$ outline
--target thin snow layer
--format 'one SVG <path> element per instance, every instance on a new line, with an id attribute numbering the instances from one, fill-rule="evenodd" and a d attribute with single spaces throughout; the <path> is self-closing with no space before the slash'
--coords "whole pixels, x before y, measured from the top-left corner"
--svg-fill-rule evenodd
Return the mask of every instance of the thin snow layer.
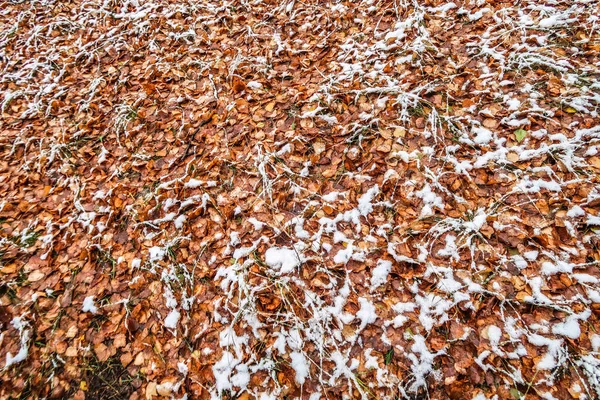
<path id="1" fill-rule="evenodd" d="M 529 388 L 529 394 L 560 397 L 563 386 L 581 398 L 600 398 L 600 341 L 597 310 L 600 303 L 600 273 L 598 269 L 600 101 L 595 44 L 600 33 L 596 1 L 453 2 L 358 2 L 247 2 L 117 2 L 90 0 L 82 7 L 36 19 L 38 2 L 7 2 L 2 11 L 30 6 L 1 37 L 3 72 L 0 108 L 5 119 L 9 168 L 28 195 L 18 208 L 0 199 L 3 216 L 19 208 L 19 221 L 7 221 L 13 232 L 0 243 L 15 260 L 50 260 L 55 252 L 83 262 L 94 252 L 113 265 L 113 270 L 79 275 L 73 285 L 83 313 L 107 313 L 107 324 L 132 317 L 147 300 L 152 306 L 144 326 L 165 354 L 145 352 L 141 367 L 153 376 L 174 374 L 196 384 L 213 397 L 300 398 L 385 398 L 393 393 L 402 399 L 436 397 L 454 384 L 478 376 L 496 381 L 480 383 L 465 398 L 500 398 L 500 388 Z M 9 312 L 24 313 L 1 326 L 0 339 L 7 358 L 2 371 L 19 373 L 15 365 L 26 361 L 43 302 L 62 304 L 37 268 L 26 265 L 9 285 L 25 297 L 10 300 Z M 90 314 L 78 320 L 79 334 L 65 338 L 72 349 L 95 349 L 83 330 Z M 186 385 L 167 381 L 157 387 L 174 398 L 194 397 Z M 111 294 L 109 305 L 100 307 L 89 293 Z M 112 271 L 129 286 L 116 296 L 114 281 Z M 126 66 L 101 62 L 105 54 L 128 62 Z M 103 140 L 86 140 L 99 129 Z M 307 62 L 325 56 L 323 66 Z M 63 355 L 48 360 L 61 364 Z"/>

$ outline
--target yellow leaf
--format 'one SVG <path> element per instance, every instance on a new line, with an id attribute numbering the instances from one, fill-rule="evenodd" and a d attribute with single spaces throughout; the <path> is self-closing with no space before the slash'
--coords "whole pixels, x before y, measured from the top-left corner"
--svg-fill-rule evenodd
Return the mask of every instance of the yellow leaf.
<path id="1" fill-rule="evenodd" d="M 17 268 L 17 265 L 13 263 L 13 264 L 8 265 L 1 268 L 0 271 L 1 272 L 5 274 L 13 273 L 16 272 Z"/>

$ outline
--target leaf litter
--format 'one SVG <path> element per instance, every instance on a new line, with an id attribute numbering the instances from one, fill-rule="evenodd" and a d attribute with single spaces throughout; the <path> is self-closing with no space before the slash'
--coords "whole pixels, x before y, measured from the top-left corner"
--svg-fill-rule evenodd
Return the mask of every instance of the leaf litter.
<path id="1" fill-rule="evenodd" d="M 600 397 L 600 273 L 598 266 L 600 106 L 598 10 L 596 1 L 527 1 L 512 4 L 478 1 L 163 1 L 59 1 L 7 2 L 0 12 L 0 231 L 0 395 L 4 398 L 207 398 L 273 399 L 277 398 L 590 399 Z"/>

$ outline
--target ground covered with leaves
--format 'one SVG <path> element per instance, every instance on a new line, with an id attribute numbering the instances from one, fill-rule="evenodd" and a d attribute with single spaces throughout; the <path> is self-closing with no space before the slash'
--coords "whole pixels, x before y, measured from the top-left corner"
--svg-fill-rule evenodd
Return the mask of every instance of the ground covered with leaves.
<path id="1" fill-rule="evenodd" d="M 0 27 L 0 398 L 197 399 L 592 399 L 600 397 L 600 115 L 600 8 L 597 1 L 293 1 L 34 0 L 1 2 Z"/>

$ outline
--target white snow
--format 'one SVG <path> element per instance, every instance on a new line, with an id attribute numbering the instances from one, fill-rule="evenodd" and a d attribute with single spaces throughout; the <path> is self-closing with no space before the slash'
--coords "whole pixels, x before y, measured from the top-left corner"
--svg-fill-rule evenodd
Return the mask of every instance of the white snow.
<path id="1" fill-rule="evenodd" d="M 358 301 L 361 307 L 357 313 L 356 312 L 356 317 L 361 320 L 361 322 L 358 330 L 361 331 L 368 325 L 376 321 L 377 317 L 375 306 L 367 298 L 359 297 Z"/>
<path id="2" fill-rule="evenodd" d="M 307 361 L 304 355 L 300 352 L 293 352 L 290 354 L 291 362 L 291 366 L 295 372 L 295 381 L 302 386 L 309 375 L 309 366 Z"/>
<path id="3" fill-rule="evenodd" d="M 178 311 L 174 309 L 170 311 L 170 312 L 167 316 L 164 321 L 164 326 L 167 328 L 171 329 L 175 329 L 177 326 L 178 320 L 179 322 L 180 315 L 179 311 Z"/>
<path id="4" fill-rule="evenodd" d="M 534 250 L 530 250 L 532 251 L 527 251 L 523 253 L 523 257 L 530 261 L 534 261 L 537 259 L 539 252 L 540 251 Z"/>
<path id="5" fill-rule="evenodd" d="M 473 126 L 472 131 L 475 135 L 475 136 L 473 140 L 476 144 L 485 145 L 483 144 L 488 144 L 493 138 L 493 133 L 489 130 L 483 127 L 474 127 Z"/>
<path id="6" fill-rule="evenodd" d="M 183 185 L 185 186 L 183 187 L 192 189 L 200 187 L 205 184 L 205 182 L 201 180 L 193 179 L 191 179 Z"/>
<path id="7" fill-rule="evenodd" d="M 488 8 L 484 8 L 472 13 L 467 16 L 470 21 L 476 21 L 482 18 L 484 14 L 489 12 L 492 11 Z"/>
<path id="8" fill-rule="evenodd" d="M 295 271 L 300 265 L 300 260 L 297 252 L 293 249 L 282 247 L 270 247 L 265 253 L 265 261 L 267 265 L 282 274 L 286 274 Z"/>
<path id="9" fill-rule="evenodd" d="M 427 382 L 426 377 L 433 372 L 433 362 L 436 356 L 443 353 L 443 351 L 436 353 L 431 353 L 428 348 L 424 337 L 420 335 L 413 335 L 414 344 L 410 347 L 412 352 L 407 355 L 412 364 L 411 371 L 414 380 L 410 387 L 410 391 L 415 391 L 422 387 L 427 387 Z"/>
<path id="10" fill-rule="evenodd" d="M 584 216 L 585 214 L 585 212 L 580 206 L 576 205 L 572 207 L 571 207 L 567 213 L 567 217 L 571 218 L 575 218 L 580 216 Z"/>
<path id="11" fill-rule="evenodd" d="M 528 264 L 526 260 L 520 255 L 515 255 L 511 256 L 512 259 L 515 264 L 515 266 L 521 270 L 527 268 Z"/>
<path id="12" fill-rule="evenodd" d="M 543 19 L 539 22 L 539 26 L 542 28 L 548 28 L 552 27 L 561 23 L 559 14 L 556 14 L 549 17 Z"/>
<path id="13" fill-rule="evenodd" d="M 453 302 L 445 299 L 432 293 L 428 293 L 424 296 L 418 295 L 415 298 L 416 302 L 420 308 L 419 320 L 425 329 L 428 330 L 432 329 L 435 324 L 440 324 L 444 322 L 448 319 L 447 311 L 453 306 Z"/>
<path id="14" fill-rule="evenodd" d="M 542 274 L 547 275 L 553 275 L 561 272 L 565 273 L 569 273 L 569 274 L 573 272 L 574 264 L 559 260 L 553 262 L 547 261 L 542 263 L 541 270 Z"/>
<path id="15" fill-rule="evenodd" d="M 6 362 L 4 368 L 5 369 L 6 369 L 15 364 L 19 363 L 23 361 L 27 358 L 28 354 L 28 347 L 22 345 L 18 353 L 17 354 L 13 356 L 10 352 L 7 352 L 6 357 Z M 28 341 L 28 336 L 26 338 Z"/>
<path id="16" fill-rule="evenodd" d="M 224 391 L 232 389 L 233 385 L 230 378 L 232 372 L 235 367 L 239 362 L 231 353 L 224 350 L 220 361 L 217 362 L 212 368 L 215 379 L 216 388 L 219 394 Z"/>
<path id="17" fill-rule="evenodd" d="M 353 245 L 351 241 L 350 243 L 348 243 L 346 248 L 338 251 L 337 253 L 334 257 L 333 261 L 338 264 L 345 264 L 352 258 L 353 252 Z"/>
<path id="18" fill-rule="evenodd" d="M 372 270 L 371 285 L 371 291 L 373 291 L 378 287 L 386 283 L 388 275 L 391 272 L 392 264 L 389 260 L 379 260 L 376 267 Z"/>
<path id="19" fill-rule="evenodd" d="M 22 362 L 26 359 L 28 355 L 28 351 L 30 334 L 30 330 L 26 328 L 28 323 L 20 317 L 14 317 L 11 321 L 12 326 L 19 331 L 20 339 L 20 348 L 18 353 L 14 356 L 9 352 L 6 353 L 6 362 L 3 370 L 7 369 L 11 366 L 18 363 Z M 4 334 L 0 334 L 0 342 L 2 339 Z"/>
<path id="20" fill-rule="evenodd" d="M 97 314 L 98 310 L 95 304 L 94 300 L 94 296 L 87 296 L 84 300 L 83 302 L 82 309 L 83 312 L 90 312 L 93 314 Z"/>
<path id="21" fill-rule="evenodd" d="M 250 381 L 250 374 L 247 365 L 243 364 L 238 364 L 235 369 L 236 372 L 235 375 L 231 376 L 230 381 L 233 386 L 238 387 L 242 390 L 246 389 L 247 386 Z"/>
<path id="22" fill-rule="evenodd" d="M 247 219 L 247 221 L 251 224 L 252 224 L 255 230 L 258 231 L 262 230 L 264 228 L 265 224 L 262 222 L 253 217 Z"/>
<path id="23" fill-rule="evenodd" d="M 430 184 L 426 184 L 423 188 L 415 193 L 417 197 L 422 199 L 424 204 L 420 216 L 425 218 L 434 214 L 433 208 L 437 207 L 442 210 L 444 209 L 444 204 L 442 198 L 432 191 Z"/>
<path id="24" fill-rule="evenodd" d="M 578 314 L 573 314 L 567 317 L 565 321 L 555 324 L 552 328 L 552 332 L 557 335 L 565 336 L 571 339 L 575 340 L 579 338 L 581 334 L 581 330 L 579 322 L 580 319 L 585 320 L 591 315 L 591 311 L 587 310 L 582 313 Z"/>
<path id="25" fill-rule="evenodd" d="M 358 209 L 361 216 L 365 216 L 373 211 L 373 207 L 372 202 L 375 197 L 379 194 L 379 188 L 377 184 L 371 188 L 359 198 L 358 203 Z"/>
<path id="26" fill-rule="evenodd" d="M 253 81 L 249 81 L 246 85 L 248 88 L 256 90 L 258 89 L 262 89 L 263 87 L 263 85 L 259 82 Z"/>
<path id="27" fill-rule="evenodd" d="M 541 277 L 537 276 L 528 280 L 527 284 L 528 283 L 531 288 L 532 292 L 532 296 L 525 297 L 525 300 L 531 302 L 535 302 L 543 304 L 552 304 L 551 300 L 541 292 L 543 281 Z"/>
<path id="28" fill-rule="evenodd" d="M 520 107 L 521 103 L 518 99 L 514 98 L 509 98 L 506 102 L 506 103 L 509 107 L 508 108 L 509 111 L 514 111 L 518 109 Z"/>
<path id="29" fill-rule="evenodd" d="M 456 244 L 456 236 L 451 234 L 447 234 L 445 238 L 445 247 L 437 252 L 437 255 L 441 257 L 451 258 L 457 262 L 460 258 L 458 252 L 458 248 Z"/>
<path id="30" fill-rule="evenodd" d="M 338 192 L 329 192 L 331 193 L 322 196 L 322 199 L 326 202 L 331 203 L 335 202 L 340 195 L 340 193 Z"/>
<path id="31" fill-rule="evenodd" d="M 186 216 L 184 215 L 180 215 L 174 220 L 174 224 L 177 229 L 182 229 L 186 220 Z"/>
<path id="32" fill-rule="evenodd" d="M 436 7 L 430 8 L 431 11 L 435 13 L 439 12 L 442 16 L 445 16 L 446 12 L 447 12 L 452 9 L 457 8 L 457 6 L 454 2 L 450 2 Z"/>
<path id="33" fill-rule="evenodd" d="M 596 226 L 600 226 L 600 218 L 599 216 L 595 216 L 589 215 L 586 221 L 586 224 Z"/>
<path id="34" fill-rule="evenodd" d="M 491 325 L 487 327 L 487 332 L 488 338 L 492 347 L 492 349 L 494 352 L 502 354 L 503 352 L 500 351 L 498 347 L 502 336 L 502 332 L 500 328 L 494 325 Z"/>
<path id="35" fill-rule="evenodd" d="M 177 364 L 178 370 L 183 376 L 187 376 L 189 369 L 188 365 L 182 362 L 178 362 Z"/>
<path id="36" fill-rule="evenodd" d="M 590 334 L 590 339 L 593 351 L 598 352 L 600 351 L 600 334 L 592 334 L 591 336 Z"/>
<path id="37" fill-rule="evenodd" d="M 166 249 L 163 247 L 158 246 L 154 246 L 149 249 L 150 262 L 159 261 L 163 260 L 167 253 Z"/>
<path id="38" fill-rule="evenodd" d="M 365 364 L 365 368 L 369 369 L 373 368 L 374 369 L 379 369 L 379 365 L 377 357 L 373 356 L 372 353 L 373 349 L 367 348 L 369 349 L 365 349 L 365 358 L 366 360 Z"/>

